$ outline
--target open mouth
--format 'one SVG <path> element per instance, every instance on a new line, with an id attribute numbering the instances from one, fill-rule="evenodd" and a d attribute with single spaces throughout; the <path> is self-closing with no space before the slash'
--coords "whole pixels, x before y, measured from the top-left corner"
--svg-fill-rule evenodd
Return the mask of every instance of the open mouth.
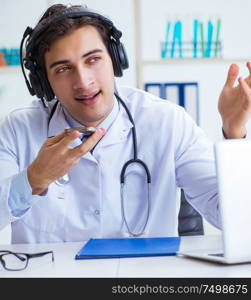
<path id="1" fill-rule="evenodd" d="M 93 104 L 98 100 L 98 96 L 100 95 L 101 91 L 100 91 L 86 95 L 79 95 L 74 99 L 76 100 L 83 103 L 84 104 L 88 104 L 86 105 Z"/>

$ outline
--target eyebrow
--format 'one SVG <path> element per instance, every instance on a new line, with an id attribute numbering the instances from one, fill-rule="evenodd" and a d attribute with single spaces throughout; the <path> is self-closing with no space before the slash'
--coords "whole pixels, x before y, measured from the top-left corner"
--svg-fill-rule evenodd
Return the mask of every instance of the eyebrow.
<path id="1" fill-rule="evenodd" d="M 50 69 L 56 66 L 61 64 L 65 64 L 71 62 L 68 60 L 58 60 L 60 61 L 56 61 L 51 64 L 50 63 L 49 69 Z M 86 53 L 82 55 L 82 58 L 86 57 L 92 54 L 97 53 L 103 52 L 103 50 L 101 49 L 94 49 L 90 51 L 89 51 Z"/>

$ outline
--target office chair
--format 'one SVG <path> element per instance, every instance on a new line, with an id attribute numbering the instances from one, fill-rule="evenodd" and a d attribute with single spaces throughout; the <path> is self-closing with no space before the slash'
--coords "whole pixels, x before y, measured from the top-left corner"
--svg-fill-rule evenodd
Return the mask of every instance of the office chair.
<path id="1" fill-rule="evenodd" d="M 178 219 L 178 228 L 179 236 L 203 235 L 204 235 L 203 220 L 200 214 L 189 204 L 185 198 L 183 190 L 181 190 L 181 204 Z"/>

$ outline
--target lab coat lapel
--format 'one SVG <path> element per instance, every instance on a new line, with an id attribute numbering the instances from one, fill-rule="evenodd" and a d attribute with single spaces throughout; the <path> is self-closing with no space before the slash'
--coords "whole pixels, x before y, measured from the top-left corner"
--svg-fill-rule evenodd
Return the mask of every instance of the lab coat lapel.
<path id="1" fill-rule="evenodd" d="M 126 138 L 128 134 L 128 133 L 133 126 L 133 125 L 130 121 L 125 110 L 122 106 L 120 106 L 120 110 L 117 116 L 117 117 L 109 129 L 104 136 L 100 141 L 97 146 L 97 148 L 99 148 L 123 142 Z"/>

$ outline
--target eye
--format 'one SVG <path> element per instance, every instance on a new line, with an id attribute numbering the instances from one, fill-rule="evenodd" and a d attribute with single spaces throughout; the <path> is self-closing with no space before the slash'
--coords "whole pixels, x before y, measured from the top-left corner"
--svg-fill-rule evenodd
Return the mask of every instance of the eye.
<path id="1" fill-rule="evenodd" d="M 62 73 L 70 69 L 70 67 L 68 66 L 64 66 L 57 68 L 55 72 L 58 74 Z"/>
<path id="2" fill-rule="evenodd" d="M 96 62 L 102 58 L 98 56 L 94 56 L 96 57 L 92 57 L 88 59 L 88 63 L 92 63 L 91 64 Z"/>

